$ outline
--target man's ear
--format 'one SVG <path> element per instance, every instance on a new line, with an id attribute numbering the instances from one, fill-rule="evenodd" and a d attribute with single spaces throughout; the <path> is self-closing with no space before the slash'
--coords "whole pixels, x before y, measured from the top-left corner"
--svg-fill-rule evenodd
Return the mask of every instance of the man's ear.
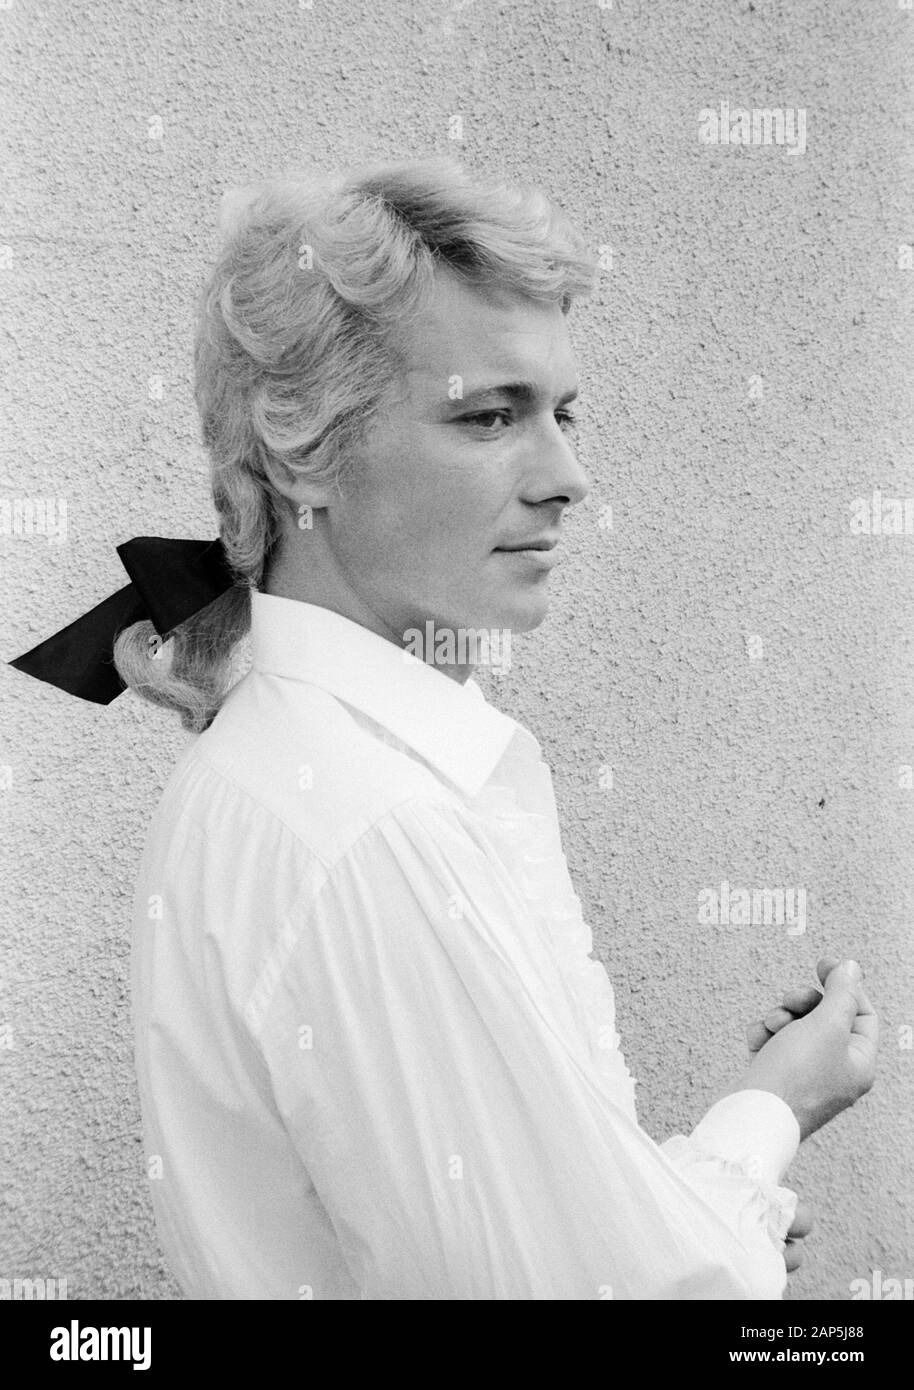
<path id="1" fill-rule="evenodd" d="M 332 482 L 316 482 L 307 476 L 294 471 L 277 460 L 267 459 L 264 464 L 264 471 L 269 482 L 288 502 L 293 513 L 299 513 L 304 506 L 313 510 L 325 508 L 337 491 L 336 484 Z"/>

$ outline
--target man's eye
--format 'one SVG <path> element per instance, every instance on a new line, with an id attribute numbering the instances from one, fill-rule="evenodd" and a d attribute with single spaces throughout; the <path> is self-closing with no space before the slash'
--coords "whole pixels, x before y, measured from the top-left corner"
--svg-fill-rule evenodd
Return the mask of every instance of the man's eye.
<path id="1" fill-rule="evenodd" d="M 461 423 L 479 427 L 485 432 L 501 432 L 500 427 L 510 425 L 512 418 L 510 411 L 503 409 L 495 409 L 483 412 L 477 412 L 460 418 Z M 577 423 L 577 417 L 570 411 L 566 409 L 555 410 L 554 417 L 561 428 L 564 432 L 573 430 Z"/>
<path id="2" fill-rule="evenodd" d="M 462 423 L 477 425 L 487 431 L 500 423 L 508 423 L 510 418 L 509 412 L 502 410 L 492 410 L 483 412 L 478 412 L 461 418 Z"/>

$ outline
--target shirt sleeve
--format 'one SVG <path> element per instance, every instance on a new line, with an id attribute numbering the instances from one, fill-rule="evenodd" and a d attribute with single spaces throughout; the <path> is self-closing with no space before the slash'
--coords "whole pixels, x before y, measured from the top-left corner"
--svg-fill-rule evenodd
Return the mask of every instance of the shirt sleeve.
<path id="1" fill-rule="evenodd" d="M 776 1185 L 800 1137 L 795 1119 L 781 1099 L 763 1092 L 741 1092 L 714 1106 L 693 1134 L 657 1146 L 613 1097 L 550 1003 L 558 987 L 519 890 L 460 807 L 419 797 L 387 813 L 340 858 L 302 912 L 259 1037 L 281 1116 L 333 1226 L 363 1299 L 777 1299 L 785 1287 L 783 1238 L 795 1204 L 794 1195 Z"/>

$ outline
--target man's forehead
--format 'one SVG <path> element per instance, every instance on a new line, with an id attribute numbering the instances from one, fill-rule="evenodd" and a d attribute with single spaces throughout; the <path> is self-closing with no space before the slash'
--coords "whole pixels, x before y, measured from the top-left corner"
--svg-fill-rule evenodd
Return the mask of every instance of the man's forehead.
<path id="1" fill-rule="evenodd" d="M 456 375 L 473 378 L 474 383 L 493 384 L 502 381 L 547 379 L 550 390 L 559 376 L 565 385 L 574 385 L 577 374 L 564 314 L 557 304 L 544 304 L 515 295 L 497 293 L 487 298 L 484 292 L 454 286 L 449 282 L 441 286 L 404 330 L 401 341 L 406 374 L 413 384 Z"/>

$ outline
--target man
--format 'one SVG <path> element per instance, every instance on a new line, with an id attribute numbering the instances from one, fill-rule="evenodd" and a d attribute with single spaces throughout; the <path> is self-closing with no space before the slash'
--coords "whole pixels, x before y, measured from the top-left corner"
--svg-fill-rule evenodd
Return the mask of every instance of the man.
<path id="1" fill-rule="evenodd" d="M 235 221 L 204 298 L 197 352 L 198 395 L 227 551 L 250 593 L 251 669 L 227 694 L 200 667 L 225 660 L 227 630 L 216 603 L 141 680 L 127 640 L 118 647 L 121 672 L 204 728 L 175 769 L 153 822 L 137 887 L 134 986 L 138 1073 L 155 1208 L 164 1249 L 191 1297 L 382 1299 L 779 1298 L 785 1282 L 784 1239 L 808 1228 L 781 1179 L 800 1141 L 870 1087 L 877 1025 L 853 963 L 820 963 L 824 991 L 796 991 L 754 1032 L 750 1067 L 692 1132 L 658 1147 L 637 1125 L 632 1082 L 619 1049 L 611 982 L 596 961 L 562 853 L 549 774 L 533 736 L 486 701 L 472 677 L 474 634 L 531 631 L 544 619 L 564 513 L 588 493 L 572 444 L 569 407 L 579 389 L 565 312 L 590 279 L 589 258 L 565 222 L 542 199 L 483 185 L 442 161 L 375 169 L 318 187 L 289 181 L 266 184 L 229 209 Z M 188 692 L 195 683 L 210 702 L 204 714 Z M 416 660 L 414 634 L 433 635 Z"/>

